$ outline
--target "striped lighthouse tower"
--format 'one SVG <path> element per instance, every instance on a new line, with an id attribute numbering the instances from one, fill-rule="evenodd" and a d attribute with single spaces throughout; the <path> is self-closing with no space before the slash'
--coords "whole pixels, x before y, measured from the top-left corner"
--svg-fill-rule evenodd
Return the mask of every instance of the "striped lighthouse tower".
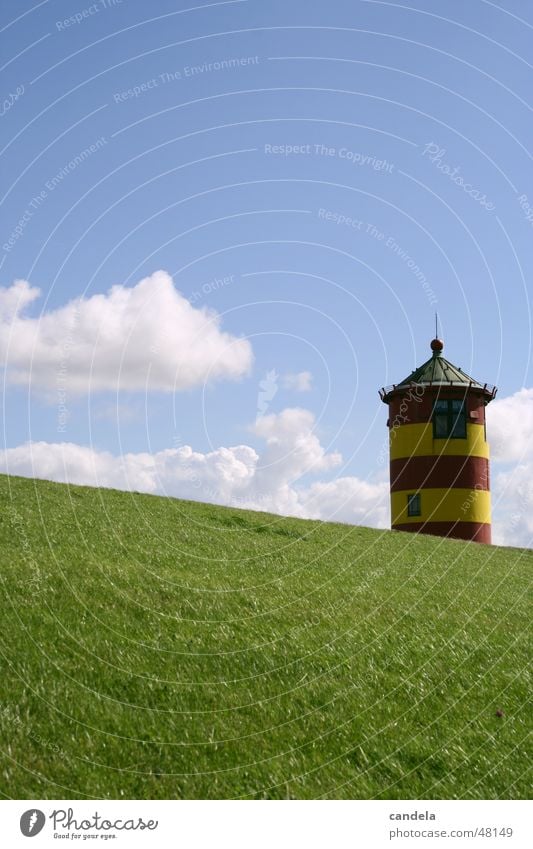
<path id="1" fill-rule="evenodd" d="M 419 532 L 487 543 L 491 543 L 491 520 L 489 466 L 489 448 L 486 436 L 485 407 L 496 395 L 496 387 L 476 382 L 443 356 L 443 342 L 436 337 L 431 343 L 432 357 L 401 382 L 380 390 L 380 398 L 389 406 L 390 476 L 392 529 Z"/>

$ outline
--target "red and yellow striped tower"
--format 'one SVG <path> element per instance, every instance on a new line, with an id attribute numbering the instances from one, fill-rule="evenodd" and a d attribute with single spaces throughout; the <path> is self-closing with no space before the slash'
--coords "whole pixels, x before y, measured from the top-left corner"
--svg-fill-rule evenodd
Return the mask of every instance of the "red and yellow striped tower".
<path id="1" fill-rule="evenodd" d="M 496 395 L 496 387 L 478 383 L 442 356 L 443 342 L 436 337 L 431 343 L 432 357 L 400 383 L 380 390 L 380 397 L 389 407 L 391 515 L 393 530 L 411 531 L 489 543 L 491 539 L 491 520 L 489 462 L 489 448 L 486 437 L 485 407 Z"/>

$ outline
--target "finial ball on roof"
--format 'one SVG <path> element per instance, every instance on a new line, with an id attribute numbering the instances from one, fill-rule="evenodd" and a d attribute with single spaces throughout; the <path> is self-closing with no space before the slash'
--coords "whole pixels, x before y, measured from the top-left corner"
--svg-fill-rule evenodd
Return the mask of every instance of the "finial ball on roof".
<path id="1" fill-rule="evenodd" d="M 431 342 L 430 346 L 432 351 L 435 352 L 440 352 L 442 351 L 444 346 L 444 342 L 442 340 L 438 338 L 434 338 Z"/>

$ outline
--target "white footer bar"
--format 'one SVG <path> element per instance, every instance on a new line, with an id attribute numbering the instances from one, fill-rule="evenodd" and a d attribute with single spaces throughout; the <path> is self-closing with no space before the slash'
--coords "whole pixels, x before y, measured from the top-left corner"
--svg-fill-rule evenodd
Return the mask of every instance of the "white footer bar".
<path id="1" fill-rule="evenodd" d="M 0 843 L 6 847 L 30 846 L 35 848 L 76 844 L 85 846 L 140 847 L 215 849 L 331 849 L 374 849 L 410 847 L 450 849 L 462 847 L 505 847 L 509 849 L 529 849 L 533 844 L 531 803 L 523 801 L 138 801 L 38 801 L 10 801 L 0 801 Z"/>

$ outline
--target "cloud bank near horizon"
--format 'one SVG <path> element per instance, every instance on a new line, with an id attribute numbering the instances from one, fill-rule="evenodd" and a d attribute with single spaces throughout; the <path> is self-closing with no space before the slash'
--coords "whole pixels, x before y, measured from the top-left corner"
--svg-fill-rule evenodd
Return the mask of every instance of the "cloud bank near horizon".
<path id="1" fill-rule="evenodd" d="M 115 488 L 171 496 L 304 518 L 339 521 L 385 528 L 388 523 L 388 483 L 384 481 L 366 481 L 354 476 L 341 477 L 330 481 L 301 482 L 304 477 L 331 472 L 343 461 L 339 453 L 326 451 L 314 431 L 315 419 L 310 411 L 298 408 L 288 408 L 279 413 L 261 416 L 250 429 L 265 443 L 260 453 L 248 445 L 221 447 L 207 453 L 197 452 L 187 445 L 151 453 L 130 453 L 120 456 L 73 443 L 32 442 L 5 450 L 0 455 L 0 471 L 11 474 L 53 480 L 58 482 Z"/>
<path id="2" fill-rule="evenodd" d="M 322 475 L 333 472 L 343 461 L 339 453 L 326 451 L 315 432 L 315 418 L 310 411 L 299 408 L 288 408 L 279 413 L 260 416 L 250 430 L 265 443 L 261 451 L 244 444 L 201 453 L 186 445 L 151 453 L 128 453 L 120 456 L 73 443 L 32 442 L 0 452 L 0 472 L 62 482 L 139 491 L 305 518 L 338 521 L 380 528 L 389 528 L 389 484 L 377 474 L 366 480 L 352 475 L 327 480 Z M 523 389 L 511 396 L 494 401 L 489 408 L 489 438 L 493 446 L 493 539 L 496 544 L 532 547 L 533 541 L 533 389 Z"/>

